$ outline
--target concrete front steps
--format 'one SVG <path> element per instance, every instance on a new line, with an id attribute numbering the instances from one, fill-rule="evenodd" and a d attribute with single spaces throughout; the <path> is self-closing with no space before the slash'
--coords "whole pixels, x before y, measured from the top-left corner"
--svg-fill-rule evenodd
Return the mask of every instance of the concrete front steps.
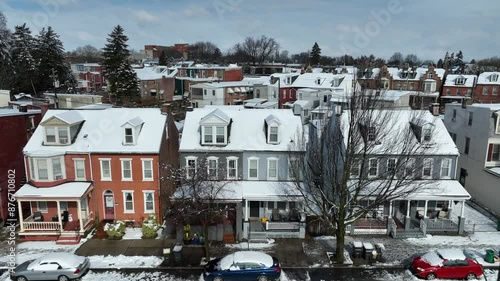
<path id="1" fill-rule="evenodd" d="M 59 236 L 56 241 L 56 245 L 75 245 L 80 243 L 81 237 L 80 235 L 76 235 L 76 234 L 71 235 L 65 234 L 67 235 L 62 234 L 64 235 Z"/>

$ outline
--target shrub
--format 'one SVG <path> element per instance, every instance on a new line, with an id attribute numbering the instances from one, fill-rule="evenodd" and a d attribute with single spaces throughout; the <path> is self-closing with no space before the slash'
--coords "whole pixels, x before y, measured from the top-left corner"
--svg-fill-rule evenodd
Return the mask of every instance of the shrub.
<path id="1" fill-rule="evenodd" d="M 160 226 L 158 223 L 155 215 L 151 215 L 146 219 L 144 221 L 142 227 L 142 239 L 154 239 L 158 236 L 157 231 L 158 230 Z"/>
<path id="2" fill-rule="evenodd" d="M 104 229 L 107 235 L 108 235 L 108 239 L 113 240 L 121 240 L 123 237 L 125 233 L 125 223 L 121 221 L 115 221 L 111 224 L 107 223 L 104 227 Z"/>

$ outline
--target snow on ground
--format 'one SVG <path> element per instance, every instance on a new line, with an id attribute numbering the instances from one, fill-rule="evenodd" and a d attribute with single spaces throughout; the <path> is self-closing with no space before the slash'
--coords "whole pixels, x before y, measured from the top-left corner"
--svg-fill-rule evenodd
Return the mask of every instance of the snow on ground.
<path id="1" fill-rule="evenodd" d="M 159 266 L 163 262 L 163 258 L 155 256 L 126 256 L 120 255 L 118 256 L 89 256 L 91 268 L 134 268 L 141 267 L 150 268 Z"/>
<path id="2" fill-rule="evenodd" d="M 236 244 L 226 244 L 225 246 L 228 248 L 245 250 L 254 249 L 264 249 L 272 247 L 276 245 L 274 239 L 268 239 L 268 242 L 266 243 L 252 243 L 244 242 Z"/>
<path id="3" fill-rule="evenodd" d="M 492 232 L 496 232 L 496 221 L 493 221 L 487 217 L 477 210 L 465 203 L 465 209 L 464 213 L 465 221 L 465 231 L 470 232 L 485 231 Z M 451 213 L 450 219 L 456 223 L 458 223 L 458 217 L 461 215 L 462 203 L 461 201 L 460 203 L 456 204 Z"/>
<path id="4" fill-rule="evenodd" d="M 19 264 L 29 260 L 35 259 L 50 253 L 57 252 L 64 252 L 73 253 L 81 244 L 73 245 L 56 245 L 55 241 L 42 241 L 34 242 L 24 242 L 16 244 L 16 252 L 17 264 Z M 0 267 L 4 266 L 8 261 L 9 257 L 5 255 L 0 255 Z"/>
<path id="5" fill-rule="evenodd" d="M 131 227 L 127 227 L 125 230 L 125 234 L 122 238 L 123 240 L 134 239 L 142 239 L 142 228 L 138 227 L 135 228 Z M 163 229 L 161 228 L 159 228 L 157 232 L 158 235 L 156 239 L 160 239 Z"/>

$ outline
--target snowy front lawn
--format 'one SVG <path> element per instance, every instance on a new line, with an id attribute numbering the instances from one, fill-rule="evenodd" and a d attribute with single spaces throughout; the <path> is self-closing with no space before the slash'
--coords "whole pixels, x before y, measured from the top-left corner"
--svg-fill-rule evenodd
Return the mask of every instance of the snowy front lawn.
<path id="1" fill-rule="evenodd" d="M 122 238 L 123 240 L 132 239 L 142 239 L 142 228 L 138 227 L 134 228 L 132 227 L 129 227 L 125 228 L 125 233 L 123 237 Z M 158 236 L 155 238 L 160 240 L 163 229 L 161 228 L 160 227 L 157 231 Z"/>

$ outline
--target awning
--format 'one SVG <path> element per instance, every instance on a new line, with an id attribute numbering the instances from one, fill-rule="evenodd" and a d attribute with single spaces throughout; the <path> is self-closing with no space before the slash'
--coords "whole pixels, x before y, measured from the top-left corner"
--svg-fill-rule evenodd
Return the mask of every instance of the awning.
<path id="1" fill-rule="evenodd" d="M 228 88 L 227 91 L 229 94 L 233 94 L 234 92 L 232 88 Z"/>
<path id="2" fill-rule="evenodd" d="M 15 198 L 18 200 L 22 199 L 25 200 L 32 200 L 34 201 L 41 200 L 45 201 L 51 199 L 80 199 L 87 193 L 92 189 L 91 183 L 87 182 L 68 182 L 70 183 L 65 183 L 52 187 L 40 187 L 38 188 L 28 184 L 23 185 L 15 194 Z"/>

